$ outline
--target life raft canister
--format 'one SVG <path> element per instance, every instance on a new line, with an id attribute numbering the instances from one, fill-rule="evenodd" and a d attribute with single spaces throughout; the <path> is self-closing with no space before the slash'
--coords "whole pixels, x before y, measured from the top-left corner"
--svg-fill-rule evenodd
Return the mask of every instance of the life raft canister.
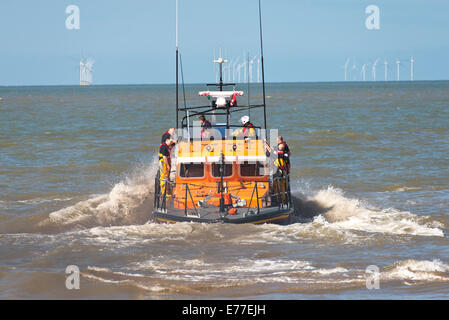
<path id="1" fill-rule="evenodd" d="M 220 205 L 221 193 L 216 193 L 212 198 L 210 201 L 210 203 L 214 206 L 215 206 L 219 207 Z M 227 205 L 232 205 L 232 199 L 231 195 L 226 193 L 227 194 L 223 194 L 224 204 Z"/>

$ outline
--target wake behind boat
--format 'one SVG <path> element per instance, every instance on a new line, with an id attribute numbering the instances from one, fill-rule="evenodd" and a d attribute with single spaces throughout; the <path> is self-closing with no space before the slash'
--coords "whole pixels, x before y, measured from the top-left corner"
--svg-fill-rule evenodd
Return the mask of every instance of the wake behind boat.
<path id="1" fill-rule="evenodd" d="M 243 96 L 245 92 L 236 90 L 236 83 L 223 83 L 222 74 L 222 64 L 228 62 L 221 57 L 213 62 L 219 63 L 219 83 L 207 84 L 208 87 L 217 87 L 215 91 L 208 90 L 199 92 L 200 96 L 208 98 L 209 105 L 179 108 L 178 100 L 178 44 L 176 44 L 176 126 L 178 130 L 176 147 L 173 149 L 174 141 L 169 135 L 164 135 L 160 149 L 159 158 L 160 168 L 155 180 L 154 217 L 159 222 L 254 223 L 288 223 L 294 210 L 291 196 L 289 175 L 290 167 L 288 148 L 278 152 L 278 144 L 287 147 L 282 138 L 277 136 L 277 129 L 270 133 L 270 145 L 267 139 L 267 125 L 261 20 L 260 20 L 260 32 L 262 75 L 263 103 L 253 104 L 241 105 L 237 103 L 237 98 Z M 263 108 L 263 127 L 253 125 L 249 116 L 251 109 Z M 235 115 L 239 115 L 240 123 L 237 124 Z M 222 90 L 231 86 L 233 90 Z M 261 18 L 259 1 L 259 19 Z M 178 120 L 182 117 L 180 125 Z"/>

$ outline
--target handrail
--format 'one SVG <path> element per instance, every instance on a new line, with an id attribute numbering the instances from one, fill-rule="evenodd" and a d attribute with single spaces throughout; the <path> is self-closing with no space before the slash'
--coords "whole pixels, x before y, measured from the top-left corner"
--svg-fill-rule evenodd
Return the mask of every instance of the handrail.
<path id="1" fill-rule="evenodd" d="M 187 193 L 189 193 L 190 198 L 192 202 L 195 212 L 198 217 L 200 217 L 200 215 L 196 208 L 192 195 L 189 188 L 188 183 L 185 183 L 186 192 L 185 193 L 185 202 L 184 200 L 185 205 L 184 212 L 185 216 L 187 216 Z"/>
<path id="2" fill-rule="evenodd" d="M 155 208 L 164 212 L 167 212 L 167 199 L 170 195 L 166 193 L 168 188 L 173 189 L 172 185 L 176 184 L 175 183 L 170 181 L 166 181 L 165 184 L 164 192 L 162 195 L 161 192 L 160 184 L 161 180 L 160 178 L 159 171 L 155 179 L 155 183 L 154 202 L 154 206 Z"/>
<path id="3" fill-rule="evenodd" d="M 166 212 L 166 203 L 167 187 L 169 186 L 165 186 L 164 190 L 163 201 L 163 208 L 161 208 L 165 211 L 163 212 Z"/>
<path id="4" fill-rule="evenodd" d="M 277 204 L 280 209 L 285 207 L 290 208 L 292 205 L 292 199 L 290 185 L 288 176 L 281 176 L 279 177 L 273 177 L 273 189 L 270 190 L 261 197 L 259 197 L 258 186 L 259 181 L 254 181 L 254 186 L 252 189 L 251 197 L 248 206 L 247 204 L 248 209 L 247 213 L 249 213 L 251 209 L 251 205 L 253 204 L 253 198 L 257 203 L 257 214 L 260 214 L 260 208 L 259 199 L 265 199 L 265 205 L 268 205 L 268 201 L 269 197 L 275 197 L 276 204 L 272 203 L 271 206 Z M 154 207 L 159 210 L 167 213 L 167 198 L 176 199 L 166 190 L 174 190 L 176 183 L 171 181 L 166 181 L 165 184 L 164 193 L 161 193 L 161 188 L 160 184 L 161 180 L 159 174 L 158 174 L 155 179 Z M 184 199 L 179 199 L 176 201 L 184 201 L 184 214 L 188 216 L 188 198 L 192 203 L 195 215 L 200 216 L 199 208 L 195 204 L 191 190 L 192 187 L 202 186 L 196 183 L 183 183 L 185 191 Z M 282 190 L 278 184 L 278 182 L 286 183 L 285 190 Z M 243 188 L 246 189 L 251 182 L 245 182 Z"/>
<path id="5" fill-rule="evenodd" d="M 272 194 L 276 196 L 276 200 L 280 210 L 282 206 L 286 205 L 287 207 L 291 207 L 292 204 L 290 187 L 289 178 L 288 176 L 281 176 L 279 177 L 273 177 L 273 185 L 276 185 L 275 190 L 276 188 L 276 193 Z M 276 184 L 279 180 L 283 180 L 285 184 L 286 181 L 286 187 L 285 189 L 282 193 L 278 184 L 277 186 Z M 283 194 L 285 198 L 285 200 L 284 201 L 282 196 Z"/>
<path id="6" fill-rule="evenodd" d="M 248 209 L 246 213 L 247 215 L 250 211 L 253 197 L 254 196 L 254 192 L 256 192 L 256 196 L 257 210 L 257 214 L 261 213 L 260 212 L 259 201 L 258 193 L 257 182 L 255 182 L 255 185 L 253 189 L 249 204 L 248 205 Z"/>

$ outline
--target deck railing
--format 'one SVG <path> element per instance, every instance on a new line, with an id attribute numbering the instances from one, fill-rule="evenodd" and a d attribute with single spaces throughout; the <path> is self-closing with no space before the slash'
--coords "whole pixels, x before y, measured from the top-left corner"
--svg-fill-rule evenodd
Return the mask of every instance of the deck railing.
<path id="1" fill-rule="evenodd" d="M 253 207 L 252 206 L 255 201 L 256 203 L 257 210 L 256 214 L 259 214 L 261 207 L 271 207 L 276 206 L 280 209 L 290 208 L 292 205 L 292 200 L 290 188 L 289 177 L 287 176 L 281 176 L 273 178 L 269 192 L 259 198 L 259 190 L 257 181 L 251 182 L 254 184 L 249 202 L 246 206 L 248 209 L 246 214 L 249 214 Z M 191 186 L 198 186 L 198 184 L 190 183 L 183 183 L 185 191 L 184 196 L 177 195 L 176 198 L 172 195 L 172 191 L 176 188 L 176 183 L 171 181 L 165 181 L 165 186 L 162 193 L 159 172 L 155 179 L 154 207 L 157 211 L 166 213 L 168 207 L 174 206 L 174 202 L 175 200 L 181 203 L 184 202 L 184 215 L 193 215 L 200 217 L 201 206 L 197 206 L 192 195 L 191 190 Z M 188 202 L 191 202 L 193 207 L 193 211 L 188 206 Z M 262 200 L 262 204 L 260 204 L 260 200 Z M 168 202 L 172 202 L 170 206 Z"/>

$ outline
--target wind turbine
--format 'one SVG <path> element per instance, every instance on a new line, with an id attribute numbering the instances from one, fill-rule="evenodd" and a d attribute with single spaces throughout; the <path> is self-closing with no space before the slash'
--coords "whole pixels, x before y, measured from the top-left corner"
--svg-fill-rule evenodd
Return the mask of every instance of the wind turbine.
<path id="1" fill-rule="evenodd" d="M 243 67 L 243 63 L 239 63 L 237 68 L 238 70 L 238 82 L 241 83 L 241 68 Z"/>
<path id="2" fill-rule="evenodd" d="M 250 60 L 249 65 L 249 74 L 250 72 L 249 82 L 252 83 L 253 81 L 253 64 L 257 57 L 256 55 L 254 58 Z"/>
<path id="3" fill-rule="evenodd" d="M 84 84 L 84 71 L 85 69 L 83 60 L 81 60 L 80 63 L 80 86 L 83 82 Z"/>
<path id="4" fill-rule="evenodd" d="M 247 57 L 245 53 L 244 56 L 244 63 L 243 61 L 244 67 L 244 81 L 246 84 L 248 77 L 248 70 L 247 70 L 248 68 L 247 63 L 248 65 L 247 61 Z"/>
<path id="5" fill-rule="evenodd" d="M 351 73 L 353 77 L 352 81 L 353 80 L 356 80 L 357 78 L 357 73 L 355 72 L 357 68 L 354 57 L 353 59 L 353 63 L 351 71 Z M 355 77 L 354 75 L 355 73 Z"/>
<path id="6" fill-rule="evenodd" d="M 88 79 L 87 79 L 90 84 L 94 83 L 93 82 L 93 76 L 92 74 L 94 61 L 90 59 L 88 59 L 86 65 L 88 73 Z"/>
<path id="7" fill-rule="evenodd" d="M 235 83 L 236 73 L 236 67 L 239 60 L 239 57 L 237 57 L 234 61 L 233 66 L 232 64 L 233 76 L 232 78 L 234 83 Z"/>
<path id="8" fill-rule="evenodd" d="M 415 61 L 413 57 L 412 56 L 410 61 L 411 77 L 411 81 L 414 81 L 414 63 Z"/>
<path id="9" fill-rule="evenodd" d="M 376 68 L 378 61 L 378 59 L 376 59 L 372 67 L 372 71 L 373 81 L 376 81 Z"/>
<path id="10" fill-rule="evenodd" d="M 344 80 L 347 81 L 347 71 L 350 59 L 349 57 L 348 57 L 344 66 Z"/>
<path id="11" fill-rule="evenodd" d="M 217 72 L 216 63 L 213 62 L 214 71 L 215 79 L 215 83 L 218 83 L 218 77 Z M 214 47 L 214 57 L 213 61 L 217 60 L 216 59 L 216 50 Z"/>
<path id="12" fill-rule="evenodd" d="M 397 81 L 400 81 L 400 63 L 401 63 L 399 59 L 396 60 L 397 68 Z"/>
<path id="13" fill-rule="evenodd" d="M 225 84 L 226 82 L 226 77 L 227 73 L 226 70 L 227 66 L 225 65 L 223 66 L 222 67 L 222 78 L 224 79 L 222 79 Z"/>
<path id="14" fill-rule="evenodd" d="M 229 67 L 230 63 L 227 63 L 231 61 L 230 60 L 228 54 L 228 49 L 224 49 L 226 58 L 225 59 L 227 64 L 224 68 L 223 73 L 224 82 L 228 81 L 229 83 L 229 80 L 227 76 L 227 75 L 229 76 L 228 72 L 224 71 L 226 70 L 229 71 Z"/>
<path id="15" fill-rule="evenodd" d="M 233 62 L 235 59 L 236 58 L 231 58 L 229 64 L 227 68 L 228 72 L 228 82 L 231 82 L 231 73 Z"/>
<path id="16" fill-rule="evenodd" d="M 363 64 L 361 70 L 362 77 L 363 81 L 366 81 L 366 64 Z"/>
<path id="17" fill-rule="evenodd" d="M 385 69 L 385 81 L 388 81 L 388 63 L 386 59 L 385 59 L 384 63 Z"/>
<path id="18" fill-rule="evenodd" d="M 80 85 L 88 85 L 92 84 L 93 80 L 92 73 L 94 61 L 89 58 L 85 59 L 86 60 L 81 59 L 80 64 Z"/>

